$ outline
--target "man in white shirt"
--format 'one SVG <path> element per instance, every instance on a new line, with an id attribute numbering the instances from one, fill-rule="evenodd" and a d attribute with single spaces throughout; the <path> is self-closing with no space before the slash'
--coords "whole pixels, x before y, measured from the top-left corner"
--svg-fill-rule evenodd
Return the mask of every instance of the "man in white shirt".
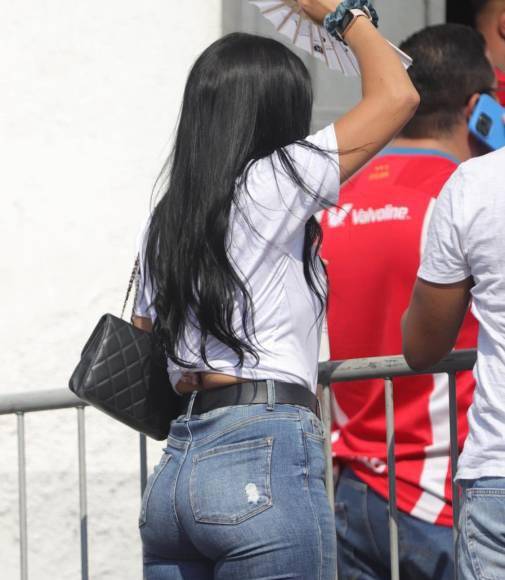
<path id="1" fill-rule="evenodd" d="M 470 431 L 461 456 L 456 477 L 463 489 L 463 507 L 460 520 L 460 535 L 458 543 L 460 576 L 462 580 L 480 578 L 503 578 L 505 567 L 505 148 L 465 163 L 451 177 L 438 199 L 429 231 L 427 244 L 410 305 L 403 322 L 404 355 L 413 369 L 425 369 L 439 361 L 453 348 L 460 326 L 471 299 L 473 313 L 479 322 L 478 359 L 474 370 L 477 384 L 473 402 L 468 415 Z"/>

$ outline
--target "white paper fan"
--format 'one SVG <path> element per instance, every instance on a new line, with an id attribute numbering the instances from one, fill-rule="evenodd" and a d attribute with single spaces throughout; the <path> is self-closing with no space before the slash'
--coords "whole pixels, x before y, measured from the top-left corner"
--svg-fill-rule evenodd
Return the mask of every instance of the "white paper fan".
<path id="1" fill-rule="evenodd" d="M 272 22 L 277 31 L 288 37 L 294 45 L 309 53 L 319 60 L 327 64 L 330 69 L 337 70 L 348 76 L 360 76 L 359 67 L 355 56 L 348 46 L 336 40 L 329 35 L 323 26 L 317 25 L 304 14 L 296 0 L 250 0 L 250 3 L 258 7 L 262 15 Z M 408 68 L 412 63 L 412 58 L 390 43 L 400 57 L 405 67 Z"/>

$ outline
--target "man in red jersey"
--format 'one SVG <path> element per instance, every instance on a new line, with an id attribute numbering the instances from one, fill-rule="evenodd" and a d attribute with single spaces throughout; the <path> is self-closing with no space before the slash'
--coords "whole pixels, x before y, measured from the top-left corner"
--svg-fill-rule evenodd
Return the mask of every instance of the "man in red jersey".
<path id="1" fill-rule="evenodd" d="M 495 92 L 496 80 L 486 55 L 483 37 L 470 27 L 454 24 L 431 27 L 412 36 L 401 47 L 415 59 L 409 74 L 422 98 L 418 113 L 394 142 L 343 188 L 338 207 L 324 212 L 322 219 L 324 234 L 323 256 L 327 262 L 330 286 L 328 320 L 332 360 L 400 354 L 402 349 L 400 319 L 407 306 L 416 277 L 429 220 L 437 194 L 460 162 L 484 152 L 468 131 L 467 122 L 481 92 Z M 398 379 L 395 384 L 395 411 L 398 505 L 400 512 L 400 551 L 402 578 L 446 580 L 453 575 L 449 411 L 447 376 L 428 376 Z M 339 540 L 338 555 L 340 578 L 390 579 L 388 531 L 385 406 L 383 381 L 361 381 L 334 385 L 335 416 L 339 427 L 334 434 L 334 450 L 341 472 L 336 491 L 336 521 Z M 474 381 L 471 373 L 463 373 L 459 379 L 459 416 L 461 444 L 467 432 L 466 413 L 472 397 Z M 470 315 L 460 336 L 457 348 L 476 347 L 477 323 Z"/>
<path id="2" fill-rule="evenodd" d="M 495 70 L 498 82 L 498 97 L 502 105 L 505 106 L 505 0 L 472 0 L 475 11 L 475 22 L 477 29 L 484 35 L 492 61 L 495 66 Z"/>

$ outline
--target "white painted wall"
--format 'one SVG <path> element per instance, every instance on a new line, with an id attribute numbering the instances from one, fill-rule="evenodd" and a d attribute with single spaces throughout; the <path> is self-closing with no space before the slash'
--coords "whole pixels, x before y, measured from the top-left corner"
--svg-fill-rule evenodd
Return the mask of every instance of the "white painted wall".
<path id="1" fill-rule="evenodd" d="M 147 212 L 153 182 L 168 151 L 188 68 L 198 53 L 221 33 L 221 0 L 151 0 L 147 3 L 133 0 L 0 0 L 0 278 L 1 282 L 0 385 L 1 393 L 65 387 L 84 341 L 101 313 L 119 310 L 131 268 L 137 231 Z M 80 576 L 79 547 L 76 413 L 72 410 L 30 415 L 26 418 L 29 519 L 29 572 L 34 580 L 77 580 Z M 90 409 L 87 413 L 87 447 L 89 491 L 90 575 L 91 579 L 140 580 L 141 560 L 137 523 L 139 499 L 137 435 Z M 15 417 L 0 417 L 0 575 L 3 580 L 19 579 Z M 156 461 L 162 444 L 150 444 L 150 464 Z"/>

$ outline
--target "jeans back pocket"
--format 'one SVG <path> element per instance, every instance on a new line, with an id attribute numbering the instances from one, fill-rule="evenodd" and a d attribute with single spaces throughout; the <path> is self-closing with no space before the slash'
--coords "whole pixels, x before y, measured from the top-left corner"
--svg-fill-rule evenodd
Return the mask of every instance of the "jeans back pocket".
<path id="1" fill-rule="evenodd" d="M 272 506 L 271 480 L 271 464 L 273 444 L 273 438 L 270 437 L 217 447 L 194 456 L 190 481 L 190 500 L 194 518 L 198 522 L 216 524 L 238 524 L 264 511 Z"/>
<path id="2" fill-rule="evenodd" d="M 462 554 L 460 558 L 460 564 L 472 571 L 474 577 L 479 580 L 489 580 L 500 579 L 504 577 L 505 563 L 505 536 L 503 523 L 505 519 L 505 488 L 494 488 L 474 487 L 465 491 L 465 495 L 462 521 L 463 527 L 460 541 L 467 545 L 460 546 Z"/>

